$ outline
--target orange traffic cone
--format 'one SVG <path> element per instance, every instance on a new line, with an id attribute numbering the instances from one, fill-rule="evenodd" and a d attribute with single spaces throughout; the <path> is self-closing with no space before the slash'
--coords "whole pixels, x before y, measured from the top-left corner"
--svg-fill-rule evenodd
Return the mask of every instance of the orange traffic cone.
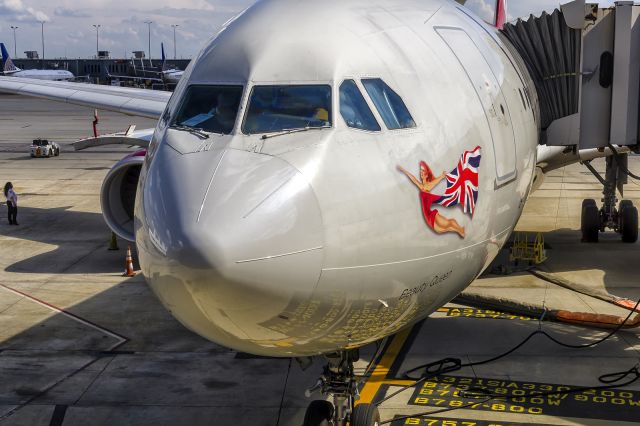
<path id="1" fill-rule="evenodd" d="M 133 266 L 131 248 L 129 244 L 127 251 L 126 258 L 125 271 L 122 276 L 131 277 L 135 276 L 136 274 L 133 269 Z"/>

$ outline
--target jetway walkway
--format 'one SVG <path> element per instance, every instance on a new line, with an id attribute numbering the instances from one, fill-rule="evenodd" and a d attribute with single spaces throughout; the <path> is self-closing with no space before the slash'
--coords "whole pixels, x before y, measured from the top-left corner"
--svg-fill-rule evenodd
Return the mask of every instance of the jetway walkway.
<path id="1" fill-rule="evenodd" d="M 634 5 L 632 1 L 619 1 L 611 8 L 599 8 L 597 4 L 587 3 L 583 0 L 578 0 L 566 4 L 551 14 L 544 13 L 539 17 L 532 16 L 528 19 L 505 25 L 503 32 L 515 47 L 524 60 L 535 83 L 541 109 L 542 144 L 557 146 L 575 146 L 579 149 L 604 148 L 610 144 L 621 146 L 636 146 L 640 137 L 639 124 L 640 82 L 640 5 Z"/>
<path id="2" fill-rule="evenodd" d="M 627 169 L 629 151 L 640 152 L 640 6 L 631 1 L 617 1 L 613 7 L 600 8 L 598 4 L 577 0 L 562 6 L 551 13 L 504 25 L 503 34 L 513 45 L 525 63 L 534 82 L 540 107 L 541 145 L 567 147 L 561 152 L 580 156 L 588 150 L 596 151 L 606 158 L 606 172 L 602 177 L 588 160 L 581 161 L 603 185 L 603 195 L 601 208 L 593 199 L 583 200 L 581 226 L 584 242 L 598 242 L 600 232 L 611 229 L 621 234 L 623 242 L 634 243 L 638 237 L 638 210 L 630 200 L 618 200 L 624 196 L 624 186 L 631 175 Z"/>

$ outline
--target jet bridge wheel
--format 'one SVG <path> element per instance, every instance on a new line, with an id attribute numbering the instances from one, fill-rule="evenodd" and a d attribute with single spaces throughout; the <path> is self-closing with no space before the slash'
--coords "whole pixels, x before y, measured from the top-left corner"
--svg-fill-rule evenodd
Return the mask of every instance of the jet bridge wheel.
<path id="1" fill-rule="evenodd" d="M 600 226 L 600 213 L 594 200 L 588 199 L 583 201 L 581 220 L 582 242 L 598 242 L 598 238 Z"/>
<path id="2" fill-rule="evenodd" d="M 380 423 L 380 416 L 379 411 L 376 405 L 371 404 L 367 403 L 356 405 L 352 413 L 351 417 L 350 426 L 378 426 Z"/>
<path id="3" fill-rule="evenodd" d="M 620 231 L 622 235 L 622 241 L 626 243 L 633 243 L 637 241 L 638 237 L 638 209 L 629 202 L 629 204 L 623 205 L 624 201 L 620 203 L 621 208 L 620 211 Z"/>
<path id="4" fill-rule="evenodd" d="M 323 400 L 315 400 L 311 402 L 306 411 L 303 426 L 329 426 L 333 417 L 334 407 L 329 401 Z"/>

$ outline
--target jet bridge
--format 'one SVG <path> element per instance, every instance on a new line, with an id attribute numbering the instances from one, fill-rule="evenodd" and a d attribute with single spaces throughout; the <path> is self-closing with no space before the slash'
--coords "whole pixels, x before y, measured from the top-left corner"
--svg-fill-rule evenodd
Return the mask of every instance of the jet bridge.
<path id="1" fill-rule="evenodd" d="M 638 211 L 630 201 L 622 200 L 617 208 L 616 188 L 623 196 L 623 186 L 627 181 L 627 151 L 640 152 L 640 5 L 634 5 L 633 1 L 617 1 L 613 7 L 601 8 L 596 4 L 577 0 L 563 5 L 552 13 L 504 25 L 503 33 L 512 43 L 524 61 L 534 81 L 540 105 L 541 145 L 567 147 L 565 151 L 581 154 L 587 150 L 599 150 L 604 155 L 613 152 L 606 160 L 606 173 L 603 178 L 587 161 L 582 161 L 604 186 L 602 204 L 599 210 L 594 200 L 584 200 L 582 214 L 583 241 L 594 242 L 598 240 L 598 233 L 610 228 L 622 234 L 623 242 L 636 242 L 638 233 Z"/>
<path id="2" fill-rule="evenodd" d="M 554 146 L 564 146 L 577 145 L 579 149 L 604 148 L 610 144 L 630 146 L 637 145 L 640 138 L 639 118 L 640 88 L 640 5 L 634 5 L 632 1 L 617 2 L 614 7 L 601 9 L 597 5 L 578 0 L 564 5 L 550 14 L 544 13 L 540 16 L 505 25 L 503 32 L 516 48 L 525 62 L 535 83 L 541 107 L 541 125 L 543 132 L 541 143 Z"/>

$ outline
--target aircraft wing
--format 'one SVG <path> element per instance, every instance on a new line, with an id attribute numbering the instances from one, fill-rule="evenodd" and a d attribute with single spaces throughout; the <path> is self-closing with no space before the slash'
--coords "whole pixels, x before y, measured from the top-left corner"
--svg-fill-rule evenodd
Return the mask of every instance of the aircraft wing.
<path id="1" fill-rule="evenodd" d="M 10 93 L 36 97 L 123 113 L 130 115 L 152 118 L 159 118 L 171 96 L 171 92 L 90 84 L 83 83 L 61 82 L 12 77 L 0 77 L 0 92 Z"/>

